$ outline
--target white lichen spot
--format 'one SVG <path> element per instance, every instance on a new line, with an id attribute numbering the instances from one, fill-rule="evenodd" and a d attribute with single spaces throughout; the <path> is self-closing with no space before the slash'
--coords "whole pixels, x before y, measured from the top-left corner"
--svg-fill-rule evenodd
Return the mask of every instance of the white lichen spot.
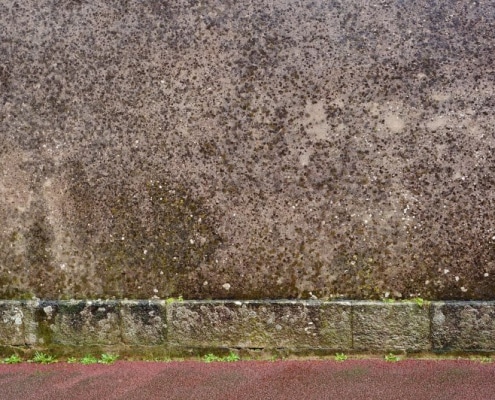
<path id="1" fill-rule="evenodd" d="M 485 272 L 483 276 L 486 277 L 490 276 L 489 275 L 489 273 Z"/>
<path id="2" fill-rule="evenodd" d="M 146 255 L 148 251 L 147 249 L 144 249 L 143 252 L 144 255 Z"/>
<path id="3" fill-rule="evenodd" d="M 459 279 L 459 276 L 455 276 L 455 281 L 459 281 L 460 277 Z"/>
<path id="4" fill-rule="evenodd" d="M 203 286 L 208 286 L 208 281 L 205 280 L 203 283 Z"/>
<path id="5" fill-rule="evenodd" d="M 153 291 L 154 293 L 158 293 L 158 289 L 154 288 Z"/>
<path id="6" fill-rule="evenodd" d="M 405 126 L 405 122 L 401 119 L 399 115 L 390 113 L 385 116 L 384 121 L 387 128 L 393 133 L 398 133 L 402 132 Z"/>
<path id="7" fill-rule="evenodd" d="M 193 239 L 190 239 L 190 243 L 192 246 L 195 242 Z"/>
<path id="8" fill-rule="evenodd" d="M 446 319 L 444 314 L 440 311 L 436 311 L 433 317 L 433 321 L 438 325 L 441 326 L 444 324 L 445 320 Z"/>
<path id="9" fill-rule="evenodd" d="M 226 283 L 222 285 L 223 288 L 228 291 L 229 289 L 230 291 L 231 285 L 228 283 Z"/>
<path id="10" fill-rule="evenodd" d="M 444 274 L 448 274 L 450 272 L 449 269 L 444 269 L 443 273 L 444 271 Z"/>
<path id="11" fill-rule="evenodd" d="M 22 325 L 23 313 L 19 310 L 16 309 L 16 315 L 15 313 L 12 319 L 13 319 L 15 325 Z"/>
<path id="12" fill-rule="evenodd" d="M 468 289 L 463 286 L 461 288 L 462 293 L 463 292 L 467 292 Z"/>

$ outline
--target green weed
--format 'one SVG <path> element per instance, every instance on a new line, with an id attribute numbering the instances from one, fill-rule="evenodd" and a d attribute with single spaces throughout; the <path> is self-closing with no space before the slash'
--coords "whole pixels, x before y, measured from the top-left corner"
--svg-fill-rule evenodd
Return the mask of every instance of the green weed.
<path id="1" fill-rule="evenodd" d="M 342 362 L 347 360 L 347 356 L 343 353 L 336 353 L 335 356 L 335 361 L 337 361 Z"/>
<path id="2" fill-rule="evenodd" d="M 31 361 L 37 363 L 44 364 L 48 364 L 57 362 L 56 358 L 54 356 L 45 354 L 46 353 L 40 352 L 36 352 L 34 356 Z"/>
<path id="3" fill-rule="evenodd" d="M 17 364 L 22 362 L 22 359 L 16 354 L 14 354 L 9 357 L 3 359 L 1 362 L 5 364 Z"/>
<path id="4" fill-rule="evenodd" d="M 101 359 L 97 362 L 104 364 L 112 364 L 117 360 L 119 356 L 118 355 L 108 354 L 105 353 L 101 355 Z"/>
<path id="5" fill-rule="evenodd" d="M 420 308 L 426 307 L 431 303 L 427 300 L 425 300 L 421 298 L 418 297 L 414 298 L 413 298 L 410 300 L 417 304 Z"/>
<path id="6" fill-rule="evenodd" d="M 230 352 L 228 356 L 224 357 L 224 361 L 229 362 L 235 362 L 240 360 L 240 358 L 238 354 L 231 352 Z"/>
<path id="7" fill-rule="evenodd" d="M 399 356 L 392 354 L 394 353 L 389 353 L 389 354 L 384 356 L 385 361 L 390 362 L 395 362 L 400 361 L 400 357 Z"/>
<path id="8" fill-rule="evenodd" d="M 184 300 L 182 296 L 181 295 L 176 298 L 172 297 L 171 298 L 167 298 L 165 302 L 167 303 L 165 304 L 171 304 L 177 302 L 183 302 Z"/>
<path id="9" fill-rule="evenodd" d="M 87 355 L 80 359 L 80 363 L 84 365 L 87 365 L 94 364 L 98 363 L 98 359 L 95 357 L 91 355 Z"/>

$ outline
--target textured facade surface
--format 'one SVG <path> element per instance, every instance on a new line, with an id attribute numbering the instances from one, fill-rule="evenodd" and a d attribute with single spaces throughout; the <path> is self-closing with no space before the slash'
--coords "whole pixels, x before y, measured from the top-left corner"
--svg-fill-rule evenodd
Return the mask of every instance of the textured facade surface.
<path id="1" fill-rule="evenodd" d="M 492 302 L 469 302 L 465 303 L 451 302 L 445 303 L 435 303 L 432 308 L 432 342 L 435 349 L 442 351 L 456 351 L 485 350 L 492 351 L 495 347 L 495 304 Z"/>
<path id="2" fill-rule="evenodd" d="M 336 1 L 252 0 L 248 1 L 142 0 L 2 0 L 0 10 L 0 298 L 21 299 L 120 298 L 145 299 L 183 296 L 187 299 L 365 299 L 422 297 L 434 300 L 493 300 L 495 272 L 495 94 L 495 3 L 491 1 Z M 100 316 L 90 308 L 80 325 Z M 16 318 L 16 310 L 1 310 L 6 319 Z M 118 322 L 108 314 L 101 326 Z M 300 323 L 313 316 L 294 316 Z"/>
<path id="3" fill-rule="evenodd" d="M 401 303 L 385 304 L 366 302 L 356 302 L 353 307 L 353 349 L 365 351 L 382 350 L 427 351 L 431 350 L 430 337 L 429 307 L 421 307 L 414 303 Z"/>
<path id="4" fill-rule="evenodd" d="M 372 301 L 203 301 L 121 300 L 114 301 L 0 301 L 0 352 L 10 352 L 13 348 L 27 350 L 45 349 L 66 352 L 81 352 L 96 348 L 108 349 L 130 355 L 149 353 L 176 356 L 200 354 L 209 351 L 225 351 L 229 349 L 242 351 L 279 352 L 286 354 L 334 354 L 338 352 L 365 353 L 395 352 L 416 353 L 495 353 L 495 302 L 436 302 L 420 304 L 412 302 L 388 303 Z"/>

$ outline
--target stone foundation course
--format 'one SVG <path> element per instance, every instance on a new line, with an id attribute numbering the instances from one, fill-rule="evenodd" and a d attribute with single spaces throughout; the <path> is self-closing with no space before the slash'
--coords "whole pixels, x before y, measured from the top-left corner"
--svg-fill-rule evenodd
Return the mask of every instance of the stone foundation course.
<path id="1" fill-rule="evenodd" d="M 444 302 L 312 301 L 191 301 L 169 300 L 137 300 L 91 301 L 87 300 L 53 301 L 35 300 L 29 301 L 0 300 L 0 347 L 5 354 L 14 348 L 28 351 L 34 349 L 57 350 L 65 353 L 99 348 L 125 352 L 129 354 L 142 354 L 143 350 L 176 356 L 200 354 L 210 351 L 223 351 L 227 350 L 281 352 L 288 354 L 332 354 L 336 352 L 363 353 L 397 352 L 426 353 L 495 352 L 495 302 Z"/>

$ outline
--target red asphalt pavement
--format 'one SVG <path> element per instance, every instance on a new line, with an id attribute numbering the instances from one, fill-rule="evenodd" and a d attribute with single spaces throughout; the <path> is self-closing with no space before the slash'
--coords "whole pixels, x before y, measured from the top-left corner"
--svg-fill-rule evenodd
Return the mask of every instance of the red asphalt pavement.
<path id="1" fill-rule="evenodd" d="M 83 365 L 62 363 L 42 365 L 24 363 L 16 365 L 0 365 L 0 399 L 72 400 L 83 399 L 182 399 L 186 400 L 207 399 L 265 400 L 276 399 L 350 399 L 354 400 L 367 399 L 387 400 L 408 399 L 462 400 L 495 399 L 495 364 L 463 360 L 456 361 L 452 360 L 408 360 L 392 363 L 379 360 L 366 359 L 341 362 L 329 361 L 249 361 L 230 363 L 221 362 L 209 363 L 188 361 L 180 362 L 135 362 L 121 361 L 111 365 Z"/>

